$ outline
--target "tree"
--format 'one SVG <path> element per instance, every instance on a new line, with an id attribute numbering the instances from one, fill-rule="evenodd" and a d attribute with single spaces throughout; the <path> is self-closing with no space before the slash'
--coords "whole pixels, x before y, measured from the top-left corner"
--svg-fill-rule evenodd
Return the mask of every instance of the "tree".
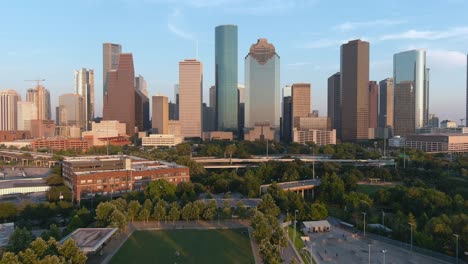
<path id="1" fill-rule="evenodd" d="M 145 196 L 153 201 L 157 201 L 159 199 L 163 199 L 167 201 L 174 201 L 176 200 L 176 196 L 175 194 L 176 190 L 176 186 L 173 184 L 165 180 L 161 179 L 161 180 L 154 181 L 149 183 L 144 192 Z"/>
<path id="2" fill-rule="evenodd" d="M 236 204 L 236 214 L 242 219 L 248 218 L 247 217 L 247 208 L 242 201 L 238 201 Z"/>
<path id="3" fill-rule="evenodd" d="M 142 207 L 138 201 L 134 200 L 128 204 L 127 214 L 132 223 L 133 222 L 135 217 L 138 216 L 139 213 Z"/>
<path id="4" fill-rule="evenodd" d="M 113 211 L 110 217 L 110 222 L 109 226 L 112 227 L 122 229 L 124 229 L 127 224 L 127 219 L 123 212 L 120 211 L 116 209 L 116 210 Z"/>
<path id="5" fill-rule="evenodd" d="M 321 182 L 320 189 L 319 199 L 322 201 L 327 202 L 340 204 L 342 202 L 344 194 L 344 183 L 342 179 L 338 177 L 335 173 L 331 174 L 326 173 Z M 325 164 L 323 165 L 327 164 L 329 163 L 323 163 Z"/>
<path id="6" fill-rule="evenodd" d="M 5 252 L 3 255 L 1 260 L 0 261 L 1 264 L 20 264 L 18 256 L 17 256 L 12 252 Z"/>
<path id="7" fill-rule="evenodd" d="M 21 263 L 28 264 L 33 264 L 38 262 L 39 260 L 38 256 L 37 255 L 32 249 L 28 248 L 23 251 L 19 252 L 18 255 L 21 260 Z"/>
<path id="8" fill-rule="evenodd" d="M 151 201 L 152 200 L 146 199 L 143 205 L 143 207 L 140 212 L 140 217 L 143 219 L 147 222 L 148 222 L 150 215 L 151 217 L 151 213 L 153 206 L 153 205 Z"/>
<path id="9" fill-rule="evenodd" d="M 194 221 L 196 218 L 197 222 L 199 220 L 201 215 L 202 215 L 205 208 L 205 203 L 203 201 L 199 200 L 198 200 L 194 202 L 193 201 L 192 207 L 193 205 L 193 215 Z"/>
<path id="10" fill-rule="evenodd" d="M 17 253 L 26 249 L 30 244 L 33 240 L 33 236 L 31 232 L 25 228 L 16 228 L 13 233 L 10 237 L 9 239 L 8 250 Z"/>
<path id="11" fill-rule="evenodd" d="M 104 202 L 99 204 L 96 209 L 96 214 L 95 218 L 97 222 L 97 226 L 100 227 L 106 227 L 110 225 L 111 221 L 111 216 L 114 211 L 117 210 L 115 205 L 108 202 Z"/>
<path id="12" fill-rule="evenodd" d="M 227 145 L 225 149 L 225 153 L 229 155 L 230 161 L 231 165 L 232 164 L 231 159 L 232 161 L 232 155 L 234 154 L 236 150 L 236 146 L 233 144 L 229 144 L 231 145 Z"/>
<path id="13" fill-rule="evenodd" d="M 182 209 L 181 215 L 183 220 L 186 220 L 188 222 L 189 219 L 191 219 L 193 207 L 191 202 L 190 202 L 186 204 Z"/>
<path id="14" fill-rule="evenodd" d="M 311 216 L 314 221 L 318 220 L 322 220 L 327 218 L 328 216 L 328 211 L 325 205 L 321 203 L 313 203 L 311 207 L 312 214 Z"/>
<path id="15" fill-rule="evenodd" d="M 60 255 L 64 257 L 68 261 L 66 262 L 77 264 L 85 264 L 87 259 L 86 255 L 80 251 L 80 250 L 76 244 L 73 239 L 68 239 L 60 246 L 59 251 Z M 116 210 L 115 212 L 121 212 L 117 210 Z"/>
<path id="16" fill-rule="evenodd" d="M 56 186 L 63 185 L 63 178 L 59 175 L 53 173 L 48 176 L 46 180 L 47 185 L 52 186 Z"/>
<path id="17" fill-rule="evenodd" d="M 203 213 L 203 218 L 206 220 L 212 220 L 215 218 L 217 210 L 217 205 L 215 201 L 216 200 L 210 200 L 205 208 L 205 209 Z"/>
<path id="18" fill-rule="evenodd" d="M 176 194 L 179 199 L 181 199 L 182 204 L 184 204 L 190 201 L 191 202 L 193 202 L 194 201 L 196 197 L 194 185 L 192 182 L 181 182 L 177 185 L 176 190 Z"/>
<path id="19" fill-rule="evenodd" d="M 10 202 L 4 202 L 0 203 L 0 219 L 5 219 L 3 220 L 9 219 L 13 217 L 17 214 L 17 210 L 15 204 L 14 204 Z"/>
<path id="20" fill-rule="evenodd" d="M 121 198 L 117 198 L 119 199 L 112 200 L 111 203 L 115 205 L 117 209 L 121 211 L 121 212 L 125 212 L 127 210 L 128 204 L 126 200 Z"/>
<path id="21" fill-rule="evenodd" d="M 223 203 L 222 213 L 223 217 L 223 218 L 227 219 L 231 219 L 232 217 L 232 212 L 230 204 L 231 203 L 227 200 L 226 199 Z"/>
<path id="22" fill-rule="evenodd" d="M 267 194 L 266 194 L 262 196 L 262 201 L 258 204 L 257 209 L 262 212 L 266 215 L 270 215 L 276 217 L 280 214 L 280 210 L 278 206 L 275 203 L 275 202 L 272 197 L 268 192 Z"/>
<path id="23" fill-rule="evenodd" d="M 165 201 L 163 200 L 159 200 L 156 205 L 154 209 L 154 217 L 158 222 L 159 225 L 159 222 L 165 219 L 166 215 L 166 209 L 167 205 Z"/>
<path id="24" fill-rule="evenodd" d="M 168 219 L 174 223 L 175 221 L 179 220 L 180 216 L 180 212 L 179 205 L 175 202 L 173 202 L 169 211 L 168 218 Z"/>
<path id="25" fill-rule="evenodd" d="M 30 249 L 32 249 L 39 258 L 43 258 L 47 253 L 49 246 L 46 241 L 39 237 L 40 238 L 35 239 L 30 245 Z"/>

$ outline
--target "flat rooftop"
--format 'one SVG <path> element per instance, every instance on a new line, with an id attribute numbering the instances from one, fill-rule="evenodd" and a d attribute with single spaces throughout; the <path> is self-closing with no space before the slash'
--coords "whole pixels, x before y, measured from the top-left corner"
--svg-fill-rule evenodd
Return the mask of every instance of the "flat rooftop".
<path id="1" fill-rule="evenodd" d="M 72 233 L 61 240 L 59 244 L 62 244 L 70 238 L 74 240 L 76 244 L 80 249 L 83 253 L 93 252 L 97 251 L 105 242 L 107 242 L 118 229 L 116 228 L 79 228 Z"/>
<path id="2" fill-rule="evenodd" d="M 279 187 L 286 190 L 301 187 L 312 187 L 319 186 L 321 183 L 322 182 L 318 179 L 311 179 L 309 180 L 297 181 L 289 182 L 277 183 L 278 187 Z M 261 185 L 262 190 L 266 189 L 272 184 L 268 184 L 266 185 Z"/>

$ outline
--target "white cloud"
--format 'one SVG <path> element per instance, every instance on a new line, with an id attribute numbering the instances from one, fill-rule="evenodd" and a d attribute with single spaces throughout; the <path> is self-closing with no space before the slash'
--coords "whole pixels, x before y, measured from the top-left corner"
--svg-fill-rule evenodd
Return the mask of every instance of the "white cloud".
<path id="1" fill-rule="evenodd" d="M 338 40 L 339 39 L 319 39 L 307 42 L 300 44 L 300 48 L 312 49 L 316 49 L 333 47 L 337 47 L 337 48 L 351 40 L 354 40 L 359 39 L 365 41 L 372 42 L 371 38 L 365 37 L 350 37 L 350 38 Z"/>
<path id="2" fill-rule="evenodd" d="M 380 19 L 378 20 L 367 21 L 355 22 L 345 22 L 334 27 L 332 28 L 342 31 L 348 31 L 355 30 L 359 28 L 367 27 L 386 26 L 396 25 L 405 23 L 405 21 L 401 20 L 396 20 Z"/>
<path id="3" fill-rule="evenodd" d="M 395 34 L 390 34 L 380 37 L 380 40 L 388 40 L 411 39 L 418 39 L 435 40 L 453 38 L 459 38 L 468 37 L 468 27 L 454 27 L 446 30 L 440 31 L 434 31 L 426 30 L 428 31 L 410 30 Z"/>
<path id="4" fill-rule="evenodd" d="M 465 67 L 467 58 L 465 53 L 460 52 L 441 49 L 427 49 L 428 64 L 429 68 L 435 67 L 443 69 L 446 68 L 454 68 Z"/>
<path id="5" fill-rule="evenodd" d="M 167 25 L 170 32 L 182 38 L 193 41 L 197 41 L 197 39 L 193 33 L 186 32 L 186 31 L 182 29 L 177 25 L 183 20 L 183 16 L 182 12 L 178 9 L 174 9 L 174 11 L 170 14 Z"/>

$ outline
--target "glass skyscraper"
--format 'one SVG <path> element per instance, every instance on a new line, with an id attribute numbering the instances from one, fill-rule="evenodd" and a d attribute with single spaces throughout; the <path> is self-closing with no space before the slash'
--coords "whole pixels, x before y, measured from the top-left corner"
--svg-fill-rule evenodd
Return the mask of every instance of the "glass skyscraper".
<path id="1" fill-rule="evenodd" d="M 279 132 L 280 110 L 280 58 L 275 51 L 275 47 L 265 39 L 259 39 L 257 43 L 251 46 L 249 54 L 245 57 L 245 85 L 246 89 L 245 116 L 245 128 L 253 128 L 256 123 L 268 123 Z"/>
<path id="2" fill-rule="evenodd" d="M 215 27 L 215 75 L 216 97 L 216 113 L 217 129 L 222 131 L 225 130 L 237 132 L 238 126 L 238 93 L 237 89 L 238 81 L 238 30 L 236 25 L 223 25 Z"/>
<path id="3" fill-rule="evenodd" d="M 394 83 L 395 91 L 402 89 L 413 89 L 414 97 L 414 105 L 410 106 L 414 109 L 414 126 L 402 128 L 403 127 L 397 127 L 398 122 L 395 123 L 395 134 L 398 135 L 398 131 L 413 131 L 416 129 L 421 128 L 427 125 L 429 113 L 429 71 L 426 67 L 426 51 L 419 49 L 417 50 L 411 50 L 395 54 L 393 62 L 394 70 Z M 407 108 L 407 106 L 402 106 L 400 101 L 395 96 L 394 109 L 403 108 Z M 396 120 L 401 118 L 395 114 L 394 119 Z"/>

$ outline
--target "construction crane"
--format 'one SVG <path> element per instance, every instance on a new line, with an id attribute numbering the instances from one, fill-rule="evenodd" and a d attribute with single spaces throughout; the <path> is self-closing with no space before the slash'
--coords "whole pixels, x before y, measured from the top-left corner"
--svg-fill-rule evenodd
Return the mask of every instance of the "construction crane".
<path id="1" fill-rule="evenodd" d="M 45 81 L 45 79 L 36 79 L 34 80 L 23 80 L 25 81 L 32 82 L 36 82 L 36 87 L 37 87 L 41 84 L 39 83 Z"/>

